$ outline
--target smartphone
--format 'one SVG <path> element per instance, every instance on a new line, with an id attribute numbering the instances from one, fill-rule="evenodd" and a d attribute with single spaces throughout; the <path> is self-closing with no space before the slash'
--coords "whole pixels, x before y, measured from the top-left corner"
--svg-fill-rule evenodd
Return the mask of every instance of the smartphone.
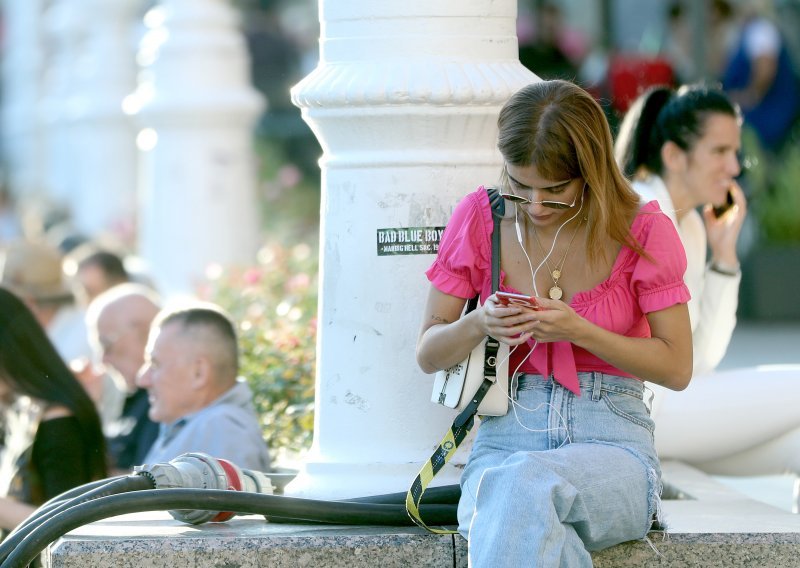
<path id="1" fill-rule="evenodd" d="M 541 309 L 535 297 L 521 294 L 500 291 L 496 291 L 496 295 L 498 302 L 505 306 L 516 305 L 524 308 L 536 310 Z"/>
<path id="2" fill-rule="evenodd" d="M 729 190 L 726 196 L 726 201 L 722 205 L 713 207 L 713 212 L 716 218 L 721 218 L 734 204 L 733 193 Z"/>

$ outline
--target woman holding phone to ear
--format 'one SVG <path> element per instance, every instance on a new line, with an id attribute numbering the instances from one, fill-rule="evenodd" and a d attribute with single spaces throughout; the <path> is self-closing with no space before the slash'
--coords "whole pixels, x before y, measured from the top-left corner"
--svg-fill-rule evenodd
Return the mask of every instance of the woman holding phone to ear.
<path id="1" fill-rule="evenodd" d="M 500 291 L 535 296 L 538 309 L 502 302 L 491 288 L 493 212 L 484 186 L 464 196 L 455 208 L 442 237 L 436 260 L 427 272 L 430 287 L 417 347 L 417 363 L 428 374 L 459 362 L 488 335 L 513 347 L 509 360 L 510 408 L 506 415 L 483 418 L 461 478 L 461 497 L 458 508 L 459 532 L 469 540 L 469 566 L 591 567 L 591 551 L 646 536 L 660 510 L 660 468 L 653 445 L 652 424 L 643 399 L 645 379 L 678 390 L 685 388 L 691 376 L 691 336 L 687 305 L 689 295 L 683 279 L 687 261 L 673 224 L 653 202 L 642 205 L 615 162 L 610 130 L 602 109 L 589 93 L 570 81 L 540 81 L 523 87 L 507 101 L 498 115 L 498 148 L 504 160 L 499 189 L 506 213 L 500 223 Z M 466 299 L 481 294 L 482 305 L 462 317 Z"/>
<path id="2" fill-rule="evenodd" d="M 689 308 L 693 332 L 694 372 L 691 388 L 679 395 L 653 384 L 654 397 L 651 414 L 656 423 L 656 448 L 661 458 L 683 460 L 709 473 L 723 475 L 765 475 L 800 471 L 800 413 L 799 367 L 743 369 L 712 373 L 728 347 L 736 322 L 740 273 L 736 245 L 747 210 L 745 197 L 734 179 L 740 171 L 737 155 L 740 145 L 741 116 L 738 109 L 722 92 L 698 85 L 679 89 L 655 88 L 637 99 L 622 122 L 616 145 L 617 159 L 626 174 L 633 178 L 633 185 L 645 202 L 655 198 L 674 222 L 686 250 L 688 262 L 685 280 L 692 295 Z M 723 205 L 729 191 L 734 205 L 718 217 L 713 207 Z"/>
<path id="3" fill-rule="evenodd" d="M 734 178 L 741 172 L 738 159 L 742 121 L 739 109 L 720 91 L 700 86 L 689 86 L 676 91 L 668 88 L 654 88 L 638 98 L 623 119 L 615 148 L 617 160 L 644 202 L 657 200 L 663 212 L 673 220 L 686 250 L 688 266 L 685 280 L 692 294 L 689 306 L 693 331 L 694 375 L 706 373 L 714 369 L 723 357 L 735 326 L 740 274 L 736 245 L 746 213 L 746 199 Z M 734 205 L 718 218 L 714 212 L 714 206 L 723 206 L 730 194 Z M 711 252 L 707 260 L 707 247 Z"/>

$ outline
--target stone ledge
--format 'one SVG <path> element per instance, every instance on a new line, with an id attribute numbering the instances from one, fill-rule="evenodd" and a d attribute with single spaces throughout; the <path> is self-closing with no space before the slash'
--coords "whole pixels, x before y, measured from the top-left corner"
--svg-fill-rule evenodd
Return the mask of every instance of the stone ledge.
<path id="1" fill-rule="evenodd" d="M 80 528 L 61 539 L 51 547 L 50 558 L 44 565 L 54 568 L 171 568 L 179 566 L 234 566 L 244 568 L 263 566 L 286 568 L 299 566 L 373 568 L 379 565 L 383 568 L 418 566 L 454 566 L 454 540 L 452 535 L 433 535 L 415 527 L 378 527 L 269 524 L 260 516 L 238 517 L 226 523 L 189 526 L 173 520 L 165 513 L 139 513 L 120 516 Z"/>
<path id="2" fill-rule="evenodd" d="M 159 515 L 149 514 L 137 519 L 135 515 L 122 516 L 75 531 L 54 545 L 48 566 L 55 568 L 170 568 L 180 566 L 235 566 L 243 568 L 270 566 L 278 568 L 302 566 L 328 567 L 383 568 L 418 566 L 467 568 L 466 543 L 461 537 L 432 535 L 415 528 L 334 527 L 324 528 L 301 525 L 271 525 L 256 517 L 243 517 L 226 524 L 188 527 Z M 760 533 L 671 533 L 667 537 L 652 532 L 650 537 L 659 555 L 645 542 L 629 542 L 592 555 L 596 568 L 626 568 L 720 566 L 762 566 L 800 567 L 800 533 Z"/>
<path id="3" fill-rule="evenodd" d="M 53 545 L 45 565 L 54 568 L 171 568 L 179 566 L 235 566 L 245 568 L 269 565 L 279 568 L 300 566 L 373 568 L 420 566 L 467 568 L 466 543 L 460 536 L 433 535 L 415 527 L 372 527 L 269 524 L 260 516 L 238 517 L 227 523 L 190 526 L 175 521 L 166 513 L 140 513 L 112 518 L 76 529 Z M 754 501 L 684 464 L 666 461 L 663 465 L 665 482 L 673 492 L 686 498 L 664 500 L 664 514 L 669 530 L 667 534 L 653 532 L 649 535 L 654 547 L 645 542 L 629 542 L 592 555 L 596 568 L 624 568 L 722 566 L 729 568 L 752 566 L 800 567 L 800 516 Z"/>

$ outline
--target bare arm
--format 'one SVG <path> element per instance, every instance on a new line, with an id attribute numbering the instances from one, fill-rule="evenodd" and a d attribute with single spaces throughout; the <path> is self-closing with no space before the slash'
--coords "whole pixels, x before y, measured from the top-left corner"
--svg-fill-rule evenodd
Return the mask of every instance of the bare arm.
<path id="1" fill-rule="evenodd" d="M 462 318 L 461 315 L 467 300 L 443 293 L 434 287 L 430 286 L 417 343 L 416 356 L 419 367 L 426 373 L 432 373 L 457 363 L 465 358 L 469 353 L 486 335 L 478 326 L 475 316 L 480 307 Z"/>
<path id="2" fill-rule="evenodd" d="M 648 338 L 631 338 L 604 329 L 579 316 L 566 303 L 542 298 L 539 302 L 548 309 L 538 313 L 538 321 L 529 325 L 535 339 L 543 342 L 558 341 L 568 341 L 587 350 L 612 365 L 630 374 L 674 390 L 683 390 L 690 382 L 692 371 L 692 338 L 687 305 L 679 304 L 647 315 L 652 337 Z"/>
<path id="3" fill-rule="evenodd" d="M 750 103 L 754 105 L 761 101 L 773 83 L 777 74 L 778 64 L 778 58 L 777 54 L 764 54 L 755 58 L 752 63 L 751 82 L 747 89 L 747 93 L 751 98 Z"/>
<path id="4" fill-rule="evenodd" d="M 32 506 L 9 497 L 0 497 L 0 529 L 11 531 L 32 514 L 36 509 Z"/>

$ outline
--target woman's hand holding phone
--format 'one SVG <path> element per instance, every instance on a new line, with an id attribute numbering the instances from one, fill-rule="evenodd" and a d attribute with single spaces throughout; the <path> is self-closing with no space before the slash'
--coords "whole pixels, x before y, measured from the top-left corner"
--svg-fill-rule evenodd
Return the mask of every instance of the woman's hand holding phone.
<path id="1" fill-rule="evenodd" d="M 516 293 L 497 291 L 487 304 L 489 308 L 486 320 L 486 333 L 511 346 L 523 343 L 530 337 L 529 331 L 538 314 L 540 307 L 535 297 Z"/>
<path id="2" fill-rule="evenodd" d="M 737 243 L 747 211 L 747 202 L 744 193 L 735 181 L 731 183 L 728 198 L 734 203 L 721 216 L 717 216 L 712 206 L 708 205 L 704 208 L 703 213 L 709 247 L 711 251 L 712 260 L 716 263 L 734 268 L 738 267 Z"/>
<path id="3" fill-rule="evenodd" d="M 498 331 L 491 329 L 489 333 L 496 333 L 495 337 L 511 345 L 516 345 L 532 338 L 539 342 L 568 341 L 573 342 L 580 337 L 585 328 L 586 320 L 576 314 L 573 308 L 559 300 L 532 297 L 527 295 L 503 292 L 497 292 L 495 306 L 500 308 L 507 307 L 519 307 L 511 315 L 498 317 L 501 323 L 498 327 Z"/>
<path id="4" fill-rule="evenodd" d="M 726 195 L 726 200 L 720 205 L 716 205 L 712 206 L 712 211 L 715 217 L 719 219 L 724 215 L 731 209 L 732 209 L 735 203 L 733 194 L 731 190 L 729 190 Z"/>

